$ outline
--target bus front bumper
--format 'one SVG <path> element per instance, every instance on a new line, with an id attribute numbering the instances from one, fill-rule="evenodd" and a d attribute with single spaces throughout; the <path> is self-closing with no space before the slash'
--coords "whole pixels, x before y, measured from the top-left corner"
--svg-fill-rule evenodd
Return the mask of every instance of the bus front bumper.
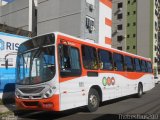
<path id="1" fill-rule="evenodd" d="M 52 97 L 45 99 L 38 99 L 34 100 L 26 99 L 16 98 L 16 105 L 17 109 L 33 110 L 39 110 L 54 111 L 60 111 L 59 100 L 59 95 L 53 95 Z"/>

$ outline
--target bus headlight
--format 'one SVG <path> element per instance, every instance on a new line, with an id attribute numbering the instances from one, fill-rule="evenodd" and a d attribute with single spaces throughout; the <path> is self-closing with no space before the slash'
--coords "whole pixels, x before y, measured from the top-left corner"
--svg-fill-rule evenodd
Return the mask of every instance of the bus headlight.
<path id="1" fill-rule="evenodd" d="M 45 98 L 49 98 L 50 97 L 55 93 L 56 87 L 53 87 L 51 88 L 44 93 L 43 97 Z"/>
<path id="2" fill-rule="evenodd" d="M 16 89 L 15 92 L 16 97 L 19 98 L 20 98 L 20 94 L 21 95 L 19 91 Z"/>

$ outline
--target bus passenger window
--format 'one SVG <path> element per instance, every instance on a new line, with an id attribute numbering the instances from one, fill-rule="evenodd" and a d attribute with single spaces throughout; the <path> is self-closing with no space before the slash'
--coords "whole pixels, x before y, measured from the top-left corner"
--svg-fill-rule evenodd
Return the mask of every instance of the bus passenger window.
<path id="1" fill-rule="evenodd" d="M 60 73 L 62 77 L 73 76 L 77 76 L 81 75 L 81 71 L 80 60 L 79 50 L 76 48 L 70 46 L 64 45 L 59 45 L 59 50 L 60 66 Z"/>
<path id="2" fill-rule="evenodd" d="M 140 61 L 140 60 L 136 58 L 134 59 L 135 65 L 135 71 L 140 72 L 141 72 Z"/>
<path id="3" fill-rule="evenodd" d="M 123 63 L 124 59 L 123 61 L 123 56 L 119 54 L 115 53 L 113 54 L 113 58 L 115 70 L 119 71 L 123 71 L 124 69 L 124 61 Z"/>
<path id="4" fill-rule="evenodd" d="M 142 60 L 141 62 L 141 66 L 142 72 L 147 72 L 147 69 L 146 62 Z"/>
<path id="5" fill-rule="evenodd" d="M 133 59 L 131 57 L 127 56 L 124 57 L 125 61 L 125 66 L 127 71 L 134 71 L 133 63 Z"/>
<path id="6" fill-rule="evenodd" d="M 150 73 L 154 72 L 152 70 L 152 64 L 149 62 L 147 62 L 147 71 Z"/>
<path id="7" fill-rule="evenodd" d="M 82 45 L 82 56 L 84 68 L 92 70 L 94 70 L 98 69 L 97 55 L 96 50 L 94 47 L 90 47 L 88 46 Z"/>
<path id="8" fill-rule="evenodd" d="M 100 69 L 107 70 L 112 70 L 113 69 L 112 60 L 112 53 L 109 52 L 105 50 L 99 50 L 98 53 L 100 65 Z"/>

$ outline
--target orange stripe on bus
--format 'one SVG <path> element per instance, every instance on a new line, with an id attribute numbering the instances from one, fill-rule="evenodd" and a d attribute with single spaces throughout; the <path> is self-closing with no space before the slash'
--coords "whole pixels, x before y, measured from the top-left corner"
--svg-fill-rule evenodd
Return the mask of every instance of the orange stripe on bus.
<path id="1" fill-rule="evenodd" d="M 111 20 L 107 18 L 105 18 L 105 24 L 111 27 L 112 25 L 112 20 Z"/>
<path id="2" fill-rule="evenodd" d="M 111 38 L 106 37 L 105 39 L 105 43 L 111 45 L 112 43 L 112 42 Z"/>
<path id="3" fill-rule="evenodd" d="M 137 80 L 141 78 L 145 75 L 148 74 L 152 75 L 152 73 L 143 73 L 131 72 L 127 72 L 121 71 L 123 72 L 117 71 L 110 71 L 98 70 L 96 71 L 100 71 L 99 74 L 103 73 L 107 73 L 105 74 L 110 73 L 112 73 L 115 77 L 115 75 L 119 75 L 126 78 L 130 80 Z M 72 80 L 76 80 L 74 79 L 78 78 L 80 77 L 68 77 L 69 78 L 60 78 L 60 83 L 65 82 Z M 79 76 L 82 77 L 88 76 L 87 75 L 87 74 L 84 76 Z"/>
<path id="4" fill-rule="evenodd" d="M 101 2 L 110 8 L 112 8 L 112 4 L 111 0 L 100 0 L 100 2 Z"/>

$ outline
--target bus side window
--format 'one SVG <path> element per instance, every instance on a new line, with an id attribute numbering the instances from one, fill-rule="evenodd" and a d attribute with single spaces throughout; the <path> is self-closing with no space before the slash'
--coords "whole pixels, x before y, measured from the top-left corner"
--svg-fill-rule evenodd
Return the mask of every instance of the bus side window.
<path id="1" fill-rule="evenodd" d="M 93 47 L 88 46 L 84 45 L 82 45 L 82 56 L 84 68 L 92 70 L 97 70 L 98 69 L 97 54 L 96 49 Z"/>
<path id="2" fill-rule="evenodd" d="M 142 72 L 147 72 L 146 64 L 144 60 L 141 60 L 141 66 Z"/>
<path id="3" fill-rule="evenodd" d="M 115 70 L 120 71 L 124 71 L 124 64 L 123 55 L 115 53 L 113 54 L 113 58 Z"/>
<path id="4" fill-rule="evenodd" d="M 145 61 L 146 71 L 147 72 L 148 72 L 147 63 L 147 61 Z"/>
<path id="5" fill-rule="evenodd" d="M 136 58 L 134 59 L 135 67 L 135 71 L 140 72 L 141 72 L 140 60 Z"/>
<path id="6" fill-rule="evenodd" d="M 81 69 L 80 60 L 80 56 L 78 48 L 73 47 L 65 45 L 59 45 L 59 51 L 60 67 L 60 73 L 62 77 L 78 76 L 81 75 Z"/>
<path id="7" fill-rule="evenodd" d="M 70 69 L 71 67 L 70 62 L 69 51 L 69 47 L 65 45 L 63 45 L 61 49 L 61 54 L 60 52 L 61 56 L 60 59 L 61 57 L 60 61 L 61 59 L 61 69 Z"/>
<path id="8" fill-rule="evenodd" d="M 98 50 L 98 54 L 100 65 L 100 69 L 105 70 L 113 70 L 112 57 L 112 53 L 108 51 L 104 50 Z"/>
<path id="9" fill-rule="evenodd" d="M 127 56 L 124 57 L 126 69 L 128 71 L 134 71 L 133 63 L 133 59 L 131 57 Z"/>
<path id="10" fill-rule="evenodd" d="M 147 68 L 149 73 L 152 73 L 153 72 L 152 67 L 152 66 L 151 62 L 147 62 Z"/>

